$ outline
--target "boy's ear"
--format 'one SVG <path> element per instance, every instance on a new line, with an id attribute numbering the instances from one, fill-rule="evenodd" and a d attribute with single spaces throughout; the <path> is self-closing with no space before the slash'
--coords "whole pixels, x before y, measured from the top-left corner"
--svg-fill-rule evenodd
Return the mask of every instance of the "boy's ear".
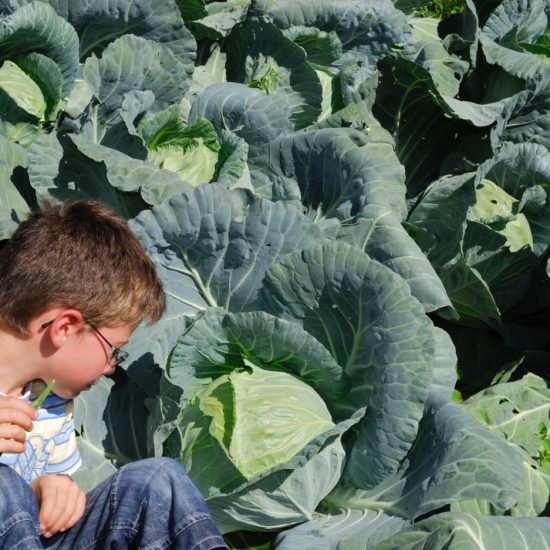
<path id="1" fill-rule="evenodd" d="M 65 309 L 58 312 L 56 316 L 49 322 L 44 323 L 46 329 L 52 344 L 55 348 L 60 348 L 69 337 L 79 332 L 85 322 L 84 318 L 78 310 L 70 309 Z"/>

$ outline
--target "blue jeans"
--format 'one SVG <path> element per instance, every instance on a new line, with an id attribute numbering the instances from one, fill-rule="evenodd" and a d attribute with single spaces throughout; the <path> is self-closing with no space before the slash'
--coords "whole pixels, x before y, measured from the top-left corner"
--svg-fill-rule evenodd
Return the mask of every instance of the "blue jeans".
<path id="1" fill-rule="evenodd" d="M 140 461 L 127 465 L 87 494 L 86 510 L 81 520 L 65 533 L 60 533 L 48 539 L 40 537 L 37 501 L 29 485 L 9 467 L 0 464 L 0 548 L 8 550 L 32 550 L 45 548 L 75 550 L 93 549 L 186 550 L 197 550 L 228 549 L 210 516 L 202 496 L 188 477 L 180 464 L 169 458 L 155 458 Z"/>

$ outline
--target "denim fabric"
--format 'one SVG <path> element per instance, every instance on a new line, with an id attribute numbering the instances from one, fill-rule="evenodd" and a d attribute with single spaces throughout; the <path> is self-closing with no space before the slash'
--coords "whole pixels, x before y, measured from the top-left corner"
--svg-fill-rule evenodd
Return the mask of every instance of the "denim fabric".
<path id="1" fill-rule="evenodd" d="M 39 537 L 38 510 L 34 494 L 26 482 L 10 468 L 0 465 L 0 549 L 34 550 L 40 548 L 80 550 L 88 549 L 191 550 L 210 550 L 227 547 L 209 514 L 203 498 L 179 464 L 170 458 L 154 458 L 129 464 L 87 494 L 86 510 L 81 520 L 66 533 L 60 533 L 49 539 Z"/>

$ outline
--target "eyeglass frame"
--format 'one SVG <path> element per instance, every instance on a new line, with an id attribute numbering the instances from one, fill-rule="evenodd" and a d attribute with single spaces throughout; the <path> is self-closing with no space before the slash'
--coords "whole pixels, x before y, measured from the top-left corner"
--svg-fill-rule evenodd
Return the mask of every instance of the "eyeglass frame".
<path id="1" fill-rule="evenodd" d="M 111 354 L 106 364 L 111 364 L 111 366 L 115 367 L 119 366 L 128 359 L 129 353 L 120 349 L 111 344 L 107 338 L 100 332 L 92 322 L 85 318 L 84 319 L 85 323 L 90 326 L 95 333 L 100 336 L 103 341 L 109 346 L 111 350 Z M 53 319 L 40 325 L 43 330 L 48 327 L 56 319 Z"/>

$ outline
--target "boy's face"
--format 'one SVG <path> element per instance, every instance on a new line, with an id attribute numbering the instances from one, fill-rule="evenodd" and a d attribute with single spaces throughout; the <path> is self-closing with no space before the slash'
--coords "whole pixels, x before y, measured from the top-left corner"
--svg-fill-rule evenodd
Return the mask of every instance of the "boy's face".
<path id="1" fill-rule="evenodd" d="M 77 334 L 73 335 L 65 347 L 63 356 L 57 363 L 50 374 L 56 381 L 54 388 L 56 394 L 65 398 L 75 398 L 83 391 L 87 390 L 103 376 L 113 374 L 115 367 L 112 355 L 113 347 L 120 348 L 127 343 L 134 328 L 134 325 L 125 325 L 117 328 L 99 327 L 95 331 L 89 327 Z"/>

